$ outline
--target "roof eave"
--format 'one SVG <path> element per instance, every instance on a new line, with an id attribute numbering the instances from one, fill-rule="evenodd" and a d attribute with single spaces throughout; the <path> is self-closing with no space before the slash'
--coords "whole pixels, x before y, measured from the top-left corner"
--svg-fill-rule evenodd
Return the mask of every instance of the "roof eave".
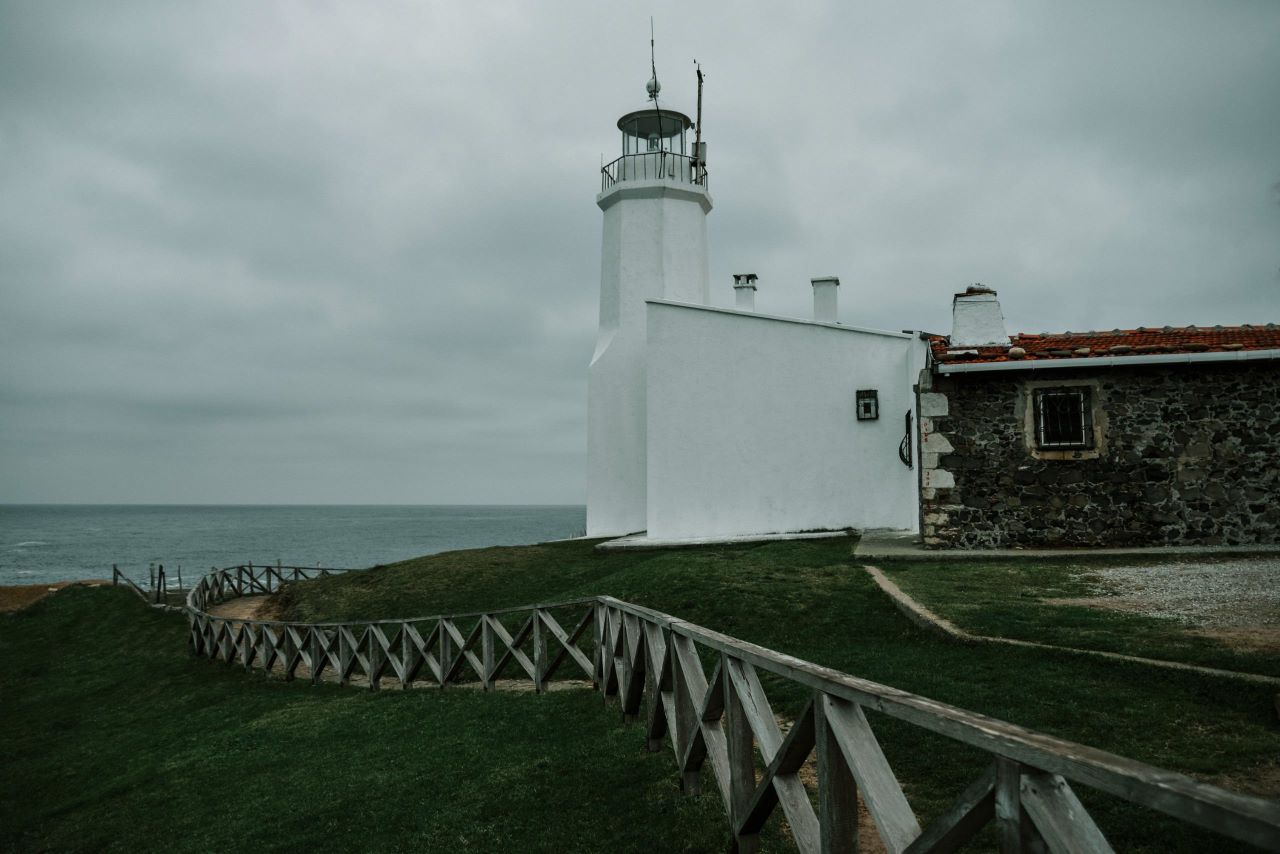
<path id="1" fill-rule="evenodd" d="M 1280 349 L 1260 349 L 1217 352 L 1100 356 L 1094 357 L 1037 359 L 997 362 L 975 362 L 955 363 L 935 362 L 938 373 L 945 374 L 1024 370 L 1040 370 L 1087 367 L 1117 367 L 1141 365 L 1228 362 L 1280 359 Z"/>

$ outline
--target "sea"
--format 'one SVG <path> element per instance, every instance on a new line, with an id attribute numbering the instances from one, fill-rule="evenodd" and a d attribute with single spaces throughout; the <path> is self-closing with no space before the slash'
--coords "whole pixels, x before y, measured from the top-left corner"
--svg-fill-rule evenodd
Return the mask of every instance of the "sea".
<path id="1" fill-rule="evenodd" d="M 445 551 L 497 545 L 521 545 L 580 536 L 585 533 L 585 506 L 338 506 L 0 505 L 0 586 L 74 580 L 111 579 L 113 564 L 135 581 L 146 582 L 152 565 L 163 565 L 171 585 L 180 570 L 184 582 L 213 568 L 247 563 L 362 568 Z"/>

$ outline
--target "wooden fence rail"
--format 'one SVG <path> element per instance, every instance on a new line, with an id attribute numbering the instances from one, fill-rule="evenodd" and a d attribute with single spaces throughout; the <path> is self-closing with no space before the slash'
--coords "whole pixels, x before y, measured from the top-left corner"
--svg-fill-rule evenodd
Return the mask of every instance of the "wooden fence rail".
<path id="1" fill-rule="evenodd" d="M 118 566 L 113 564 L 112 569 L 112 585 L 118 585 L 123 581 L 128 588 L 132 590 L 145 601 L 149 603 L 154 599 L 154 591 L 148 593 L 129 577 L 118 569 Z"/>
<path id="2" fill-rule="evenodd" d="M 285 582 L 321 576 L 337 570 L 246 565 L 216 571 L 200 580 L 187 597 L 191 644 L 195 654 L 296 677 L 304 667 L 314 682 L 328 672 L 345 684 L 358 677 L 377 690 L 382 682 L 450 684 L 472 680 L 488 690 L 507 672 L 543 691 L 564 665 L 580 673 L 630 720 L 642 720 L 649 750 L 671 746 L 686 791 L 697 791 L 709 767 L 739 851 L 755 850 L 762 826 L 779 807 L 801 852 L 856 852 L 859 796 L 888 852 L 953 852 L 994 820 L 1002 852 L 1103 852 L 1113 850 L 1071 787 L 1078 783 L 1265 850 L 1280 851 L 1280 804 L 1200 783 L 1186 776 L 1030 730 L 804 661 L 608 596 L 480 612 L 398 620 L 298 623 L 213 616 L 208 608 L 238 596 L 275 592 Z M 864 712 L 869 709 L 978 748 L 990 756 L 990 765 L 961 792 L 943 814 L 923 827 L 905 796 Z M 799 685 L 810 698 L 785 732 L 770 704 L 760 674 Z M 801 767 L 816 753 L 816 786 L 801 779 Z"/>

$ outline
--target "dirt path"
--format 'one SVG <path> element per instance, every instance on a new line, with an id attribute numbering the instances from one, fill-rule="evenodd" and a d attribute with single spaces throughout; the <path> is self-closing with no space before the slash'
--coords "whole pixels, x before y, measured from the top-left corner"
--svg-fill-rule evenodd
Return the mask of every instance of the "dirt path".
<path id="1" fill-rule="evenodd" d="M 15 613 L 29 607 L 44 598 L 60 590 L 70 586 L 79 585 L 94 587 L 111 585 L 109 580 L 90 580 L 88 581 L 71 581 L 26 585 L 0 586 L 0 613 Z"/>
<path id="2" fill-rule="evenodd" d="M 267 595 L 256 595 L 240 597 L 211 607 L 208 613 L 214 616 L 239 620 L 253 620 L 270 618 L 268 604 L 271 597 Z"/>

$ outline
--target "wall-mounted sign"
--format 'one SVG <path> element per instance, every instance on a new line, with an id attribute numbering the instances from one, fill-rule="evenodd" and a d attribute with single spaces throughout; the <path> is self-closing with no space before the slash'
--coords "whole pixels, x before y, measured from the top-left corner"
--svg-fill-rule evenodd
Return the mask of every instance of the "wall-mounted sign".
<path id="1" fill-rule="evenodd" d="M 856 403 L 856 416 L 859 421 L 878 419 L 878 393 L 876 389 L 856 390 L 855 399 Z"/>

